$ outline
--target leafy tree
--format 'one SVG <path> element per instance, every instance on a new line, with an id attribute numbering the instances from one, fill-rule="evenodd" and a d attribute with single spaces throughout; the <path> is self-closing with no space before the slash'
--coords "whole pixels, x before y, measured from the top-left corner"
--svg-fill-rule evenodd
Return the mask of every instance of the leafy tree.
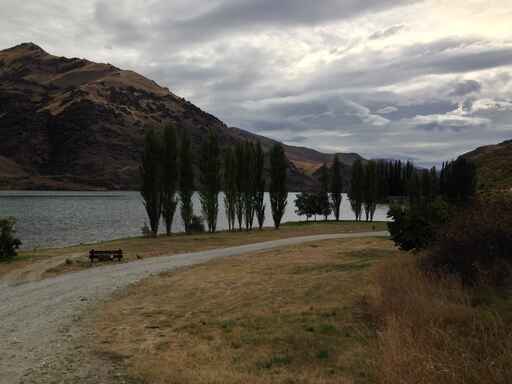
<path id="1" fill-rule="evenodd" d="M 318 195 L 312 193 L 302 192 L 296 196 L 295 202 L 296 210 L 295 212 L 300 216 L 306 216 L 307 222 L 313 216 L 315 216 L 315 222 L 316 220 L 316 216 L 320 211 L 318 201 Z"/>
<path id="2" fill-rule="evenodd" d="M 260 142 L 258 142 L 255 148 L 254 159 L 254 174 L 255 196 L 255 209 L 259 227 L 259 229 L 262 229 L 265 219 L 265 213 L 266 207 L 264 203 L 265 189 L 265 158 L 263 150 Z"/>
<path id="3" fill-rule="evenodd" d="M 451 203 L 459 205 L 467 205 L 471 200 L 475 194 L 476 190 L 476 167 L 472 162 L 461 157 L 454 161 L 444 165 L 442 172 L 442 194 Z"/>
<path id="4" fill-rule="evenodd" d="M 282 144 L 275 144 L 271 150 L 270 157 L 270 197 L 272 214 L 275 228 L 279 229 L 280 224 L 286 208 L 288 193 L 286 184 L 288 164 L 286 156 Z"/>
<path id="5" fill-rule="evenodd" d="M 0 219 L 0 260 L 7 260 L 12 258 L 16 256 L 17 250 L 21 245 L 21 241 L 15 237 L 15 218 L 8 218 L 6 219 Z"/>
<path id="6" fill-rule="evenodd" d="M 366 218 L 366 221 L 373 221 L 374 213 L 375 213 L 378 196 L 378 185 L 377 170 L 377 166 L 375 161 L 369 161 L 364 168 L 363 183 L 363 199 Z"/>
<path id="7" fill-rule="evenodd" d="M 421 182 L 419 177 L 418 172 L 414 172 L 409 178 L 407 188 L 409 200 L 410 204 L 416 204 L 420 201 L 422 194 L 421 186 Z"/>
<path id="8" fill-rule="evenodd" d="M 340 210 L 342 199 L 342 195 L 343 181 L 341 173 L 341 166 L 337 153 L 334 157 L 331 169 L 331 195 L 332 205 L 336 221 L 340 221 Z"/>
<path id="9" fill-rule="evenodd" d="M 224 154 L 224 199 L 226 215 L 228 222 L 228 227 L 230 231 L 235 230 L 237 193 L 237 164 L 234 150 L 232 148 L 228 148 Z"/>
<path id="10" fill-rule="evenodd" d="M 209 232 L 214 233 L 216 228 L 218 213 L 218 197 L 221 187 L 221 167 L 220 150 L 218 137 L 213 129 L 210 129 L 206 140 L 201 147 L 199 168 L 200 170 L 200 188 L 199 192 L 203 213 L 207 222 Z"/>
<path id="11" fill-rule="evenodd" d="M 361 220 L 362 207 L 364 195 L 363 196 L 364 180 L 364 170 L 362 162 L 359 158 L 353 164 L 352 169 L 351 186 L 349 192 L 349 197 L 352 209 L 355 215 L 357 221 Z"/>
<path id="12" fill-rule="evenodd" d="M 166 227 L 166 231 L 167 235 L 170 235 L 172 230 L 172 224 L 177 205 L 176 194 L 178 183 L 178 177 L 177 160 L 178 156 L 177 152 L 176 135 L 174 128 L 171 126 L 167 126 L 164 131 L 164 143 L 162 164 L 163 168 L 162 176 L 162 214 Z"/>
<path id="13" fill-rule="evenodd" d="M 324 216 L 324 220 L 327 221 L 328 217 L 331 213 L 331 205 L 329 199 L 329 171 L 325 163 L 320 170 L 320 190 L 318 196 L 318 206 L 319 210 L 318 213 Z"/>
<path id="14" fill-rule="evenodd" d="M 190 138 L 186 130 L 183 131 L 181 139 L 179 155 L 180 157 L 179 167 L 180 175 L 180 187 L 179 196 L 181 204 L 181 215 L 186 234 L 190 232 L 190 225 L 192 221 L 194 211 L 192 198 L 194 191 L 194 172 Z"/>
<path id="15" fill-rule="evenodd" d="M 149 220 L 152 234 L 155 238 L 158 233 L 158 229 L 161 215 L 162 205 L 162 168 L 161 164 L 162 150 L 159 139 L 153 130 L 149 130 L 146 134 L 145 139 L 144 151 L 142 161 L 139 168 L 141 179 L 141 194 Z"/>
<path id="16" fill-rule="evenodd" d="M 409 206 L 397 205 L 391 207 L 388 213 L 388 217 L 393 219 L 388 224 L 388 228 L 391 235 L 391 239 L 403 250 L 421 250 L 431 245 L 435 238 L 437 232 L 440 227 L 447 222 L 451 214 L 451 210 L 448 204 L 440 198 L 428 203 L 417 203 Z"/>

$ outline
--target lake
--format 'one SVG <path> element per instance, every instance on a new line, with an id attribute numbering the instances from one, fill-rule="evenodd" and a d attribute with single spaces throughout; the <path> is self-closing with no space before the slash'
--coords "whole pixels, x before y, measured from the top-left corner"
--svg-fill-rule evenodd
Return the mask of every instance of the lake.
<path id="1" fill-rule="evenodd" d="M 57 247 L 102 241 L 141 235 L 141 228 L 145 222 L 148 222 L 139 192 L 82 192 L 28 191 L 0 191 L 0 217 L 14 216 L 17 221 L 17 236 L 23 241 L 23 249 Z M 282 222 L 306 220 L 295 214 L 295 206 L 294 201 L 297 193 L 290 193 L 288 199 L 288 206 Z M 227 222 L 224 210 L 223 199 L 221 195 L 217 230 L 227 229 Z M 354 216 L 345 194 L 342 203 L 342 219 L 347 220 L 353 220 Z M 386 220 L 387 205 L 378 205 L 375 215 L 375 220 Z M 173 226 L 173 232 L 183 232 L 183 226 L 178 209 Z M 272 226 L 269 195 L 265 195 L 267 209 L 265 226 Z M 200 214 L 199 198 L 195 194 L 194 199 L 195 214 Z M 161 227 L 162 233 L 165 228 Z"/>

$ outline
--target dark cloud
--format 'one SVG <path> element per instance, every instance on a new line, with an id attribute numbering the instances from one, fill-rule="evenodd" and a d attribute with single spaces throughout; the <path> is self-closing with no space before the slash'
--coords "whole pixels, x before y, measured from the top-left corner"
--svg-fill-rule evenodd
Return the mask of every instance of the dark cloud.
<path id="1" fill-rule="evenodd" d="M 378 31 L 369 36 L 370 41 L 371 40 L 376 40 L 386 38 L 394 35 L 398 33 L 406 28 L 406 26 L 402 24 L 398 24 L 400 25 L 395 25 L 380 31 Z"/>
<path id="2" fill-rule="evenodd" d="M 478 81 L 474 80 L 465 80 L 467 81 L 460 82 L 455 84 L 453 91 L 449 94 L 452 96 L 465 96 L 471 93 L 476 93 L 480 91 L 482 87 L 480 83 Z"/>
<path id="3" fill-rule="evenodd" d="M 512 137 L 512 34 L 493 34 L 487 28 L 478 29 L 478 25 L 489 25 L 482 13 L 472 12 L 471 27 L 462 28 L 465 21 L 457 1 L 443 6 L 460 15 L 461 26 L 454 35 L 435 1 L 431 0 L 226 0 L 154 0 L 147 2 L 136 0 L 97 0 L 90 2 L 47 0 L 43 2 L 4 0 L 2 4 L 3 21 L 0 25 L 0 43 L 4 48 L 25 41 L 34 41 L 56 55 L 84 57 L 139 72 L 217 116 L 228 124 L 324 151 L 356 151 L 368 157 L 416 158 L 421 164 L 432 164 L 484 143 L 490 143 Z M 508 13 L 512 7 L 492 5 Z M 499 12 L 494 12 L 492 22 L 497 24 Z M 473 4 L 464 5 L 474 11 Z"/>

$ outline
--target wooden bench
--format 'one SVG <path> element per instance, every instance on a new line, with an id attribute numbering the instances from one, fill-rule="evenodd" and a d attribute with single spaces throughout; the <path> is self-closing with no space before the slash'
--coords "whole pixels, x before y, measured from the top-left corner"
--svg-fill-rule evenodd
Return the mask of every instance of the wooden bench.
<path id="1" fill-rule="evenodd" d="M 99 261 L 112 261 L 116 259 L 120 262 L 122 260 L 123 256 L 123 252 L 121 249 L 117 250 L 104 250 L 100 251 L 92 249 L 89 253 L 89 257 L 92 264 L 96 258 Z"/>

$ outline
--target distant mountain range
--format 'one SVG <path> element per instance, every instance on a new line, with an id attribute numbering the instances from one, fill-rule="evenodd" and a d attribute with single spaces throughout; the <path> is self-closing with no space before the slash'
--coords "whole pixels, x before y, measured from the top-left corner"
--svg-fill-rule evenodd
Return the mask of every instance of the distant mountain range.
<path id="1" fill-rule="evenodd" d="M 108 64 L 99 64 L 84 59 L 57 57 L 49 54 L 35 44 L 25 43 L 0 52 L 0 189 L 135 189 L 138 185 L 138 165 L 143 149 L 144 132 L 151 128 L 160 128 L 170 123 L 189 131 L 194 148 L 198 148 L 210 128 L 216 130 L 223 146 L 233 145 L 243 140 L 260 141 L 267 151 L 275 141 L 240 129 L 227 127 L 223 122 L 154 82 L 134 72 L 120 69 Z M 334 156 L 303 147 L 285 146 L 285 151 L 290 162 L 289 189 L 295 191 L 316 189 L 319 185 L 314 173 L 325 162 L 330 162 Z M 357 154 L 339 154 L 347 177 L 352 163 L 361 156 Z"/>

